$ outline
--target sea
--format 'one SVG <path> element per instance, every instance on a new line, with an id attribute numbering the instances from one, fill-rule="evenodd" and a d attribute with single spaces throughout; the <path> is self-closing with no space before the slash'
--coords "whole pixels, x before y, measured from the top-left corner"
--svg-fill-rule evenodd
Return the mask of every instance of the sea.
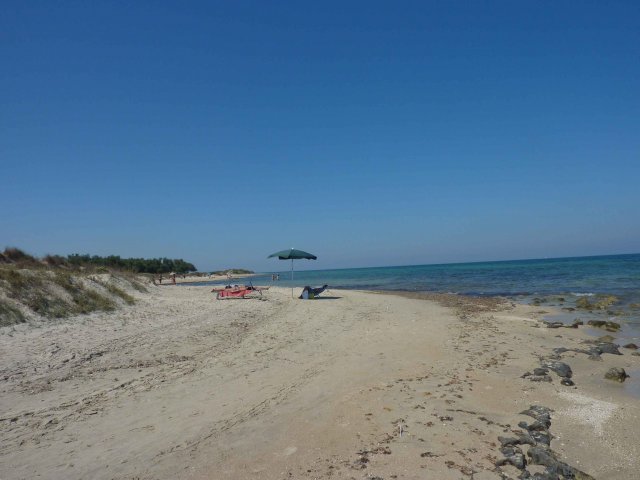
<path id="1" fill-rule="evenodd" d="M 563 314 L 554 316 L 555 320 L 571 322 L 576 318 L 584 319 L 605 317 L 623 323 L 632 329 L 635 337 L 640 333 L 640 254 L 618 255 L 463 263 L 316 270 L 294 270 L 292 281 L 289 270 L 279 269 L 253 277 L 249 280 L 255 285 L 276 285 L 286 287 L 320 286 L 326 284 L 333 290 L 348 289 L 451 293 L 476 296 L 504 296 L 516 302 L 558 307 Z M 603 295 L 614 295 L 617 299 L 615 304 L 603 311 L 590 312 L 577 309 L 575 303 L 581 296 L 593 297 L 594 302 Z M 294 267 L 308 267 L 310 262 L 306 260 L 294 261 Z M 290 267 L 289 261 L 277 261 L 273 266 Z M 279 281 L 273 281 L 271 277 L 275 273 L 279 274 Z"/>

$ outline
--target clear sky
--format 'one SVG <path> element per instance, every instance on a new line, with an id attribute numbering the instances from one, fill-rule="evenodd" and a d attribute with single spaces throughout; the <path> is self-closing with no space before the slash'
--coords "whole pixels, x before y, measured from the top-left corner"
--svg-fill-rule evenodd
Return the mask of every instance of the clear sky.
<path id="1" fill-rule="evenodd" d="M 294 1 L 154 2 L 4 1 L 0 18 L 0 246 L 18 246 L 32 253 L 83 253 L 182 258 L 205 270 L 238 266 L 265 271 L 288 267 L 265 256 L 292 246 L 318 254 L 318 262 L 298 262 L 296 268 L 329 268 L 640 252 L 640 2 L 564 1 L 318 2 Z"/>

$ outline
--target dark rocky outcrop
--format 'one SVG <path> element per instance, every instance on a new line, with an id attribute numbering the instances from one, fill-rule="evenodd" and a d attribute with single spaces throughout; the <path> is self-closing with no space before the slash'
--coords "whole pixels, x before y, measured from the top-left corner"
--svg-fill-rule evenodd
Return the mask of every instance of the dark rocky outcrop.
<path id="1" fill-rule="evenodd" d="M 542 465 L 546 467 L 547 478 L 553 478 L 557 479 L 559 477 L 570 479 L 595 480 L 593 477 L 559 460 L 552 450 L 538 446 L 534 446 L 528 449 L 527 455 L 532 464 Z"/>
<path id="2" fill-rule="evenodd" d="M 545 361 L 542 363 L 542 367 L 547 368 L 552 371 L 553 371 L 561 377 L 566 378 L 572 378 L 572 371 L 569 365 L 563 362 L 557 361 Z"/>
<path id="3" fill-rule="evenodd" d="M 542 321 L 542 322 L 546 327 L 547 328 L 551 328 L 555 329 L 560 328 L 579 328 L 577 327 L 584 324 L 581 320 L 577 319 L 576 319 L 570 324 L 566 324 L 562 322 L 558 321 Z"/>
<path id="4" fill-rule="evenodd" d="M 629 376 L 623 368 L 618 367 L 614 367 L 610 369 L 605 373 L 605 378 L 611 380 L 616 381 L 621 383 L 625 381 Z"/>
<path id="5" fill-rule="evenodd" d="M 596 344 L 595 347 L 601 353 L 605 353 L 617 355 L 622 355 L 622 354 L 619 350 L 619 345 L 612 343 L 608 343 L 602 342 Z"/>
<path id="6" fill-rule="evenodd" d="M 595 480 L 591 476 L 559 460 L 555 453 L 550 448 L 550 441 L 552 436 L 549 430 L 551 423 L 551 410 L 543 406 L 533 405 L 520 414 L 532 417 L 536 420 L 530 424 L 521 420 L 517 425 L 527 432 L 523 434 L 516 432 L 517 437 L 497 437 L 501 443 L 500 452 L 505 456 L 496 462 L 496 466 L 511 465 L 522 471 L 518 478 L 524 480 L 564 480 L 568 479 L 583 480 Z M 528 469 L 528 465 L 539 465 L 545 467 L 545 471 L 532 473 Z M 523 454 L 519 445 L 529 445 L 526 458 Z"/>
<path id="7" fill-rule="evenodd" d="M 543 324 L 548 328 L 561 328 L 565 326 L 565 324 L 561 322 L 555 322 L 543 321 Z"/>
<path id="8" fill-rule="evenodd" d="M 501 452 L 504 456 L 504 458 L 500 459 L 496 462 L 496 466 L 501 466 L 509 464 L 523 471 L 526 466 L 526 459 L 520 448 L 512 446 L 507 446 L 500 449 Z"/>
<path id="9" fill-rule="evenodd" d="M 603 328 L 608 331 L 616 332 L 622 327 L 619 323 L 611 321 L 597 320 L 589 320 L 587 323 L 588 325 L 599 328 Z"/>
<path id="10" fill-rule="evenodd" d="M 580 297 L 576 302 L 576 308 L 588 310 L 607 310 L 611 305 L 615 304 L 618 300 L 618 298 L 612 295 L 600 295 L 593 297 L 593 301 L 588 297 Z"/>

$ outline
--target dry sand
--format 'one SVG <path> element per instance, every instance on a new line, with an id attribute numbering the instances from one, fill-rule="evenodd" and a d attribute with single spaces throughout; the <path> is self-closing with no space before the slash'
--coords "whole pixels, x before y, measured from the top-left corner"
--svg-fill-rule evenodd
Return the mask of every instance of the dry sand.
<path id="1" fill-rule="evenodd" d="M 519 421 L 533 419 L 517 414 L 533 403 L 554 409 L 550 431 L 554 436 L 551 446 L 564 461 L 600 479 L 637 479 L 640 466 L 638 439 L 640 410 L 628 387 L 602 379 L 610 366 L 621 366 L 640 378 L 640 357 L 603 355 L 603 362 L 589 361 L 584 354 L 567 353 L 562 357 L 573 368 L 576 387 L 562 386 L 554 373 L 552 383 L 535 383 L 519 376 L 540 365 L 538 357 L 550 354 L 553 347 L 577 347 L 587 334 L 580 330 L 540 328 L 533 308 L 489 303 L 474 307 L 470 302 L 440 298 L 424 299 L 351 291 L 334 291 L 317 301 L 292 300 L 289 289 L 271 288 L 261 300 L 215 300 L 208 287 L 155 287 L 150 294 L 137 294 L 138 304 L 116 313 L 87 315 L 59 322 L 3 330 L 0 336 L 0 478 L 105 479 L 282 479 L 297 478 L 320 479 L 500 479 L 493 463 L 500 457 L 498 435 L 512 436 Z M 520 474 L 514 467 L 503 467 L 507 479 Z"/>

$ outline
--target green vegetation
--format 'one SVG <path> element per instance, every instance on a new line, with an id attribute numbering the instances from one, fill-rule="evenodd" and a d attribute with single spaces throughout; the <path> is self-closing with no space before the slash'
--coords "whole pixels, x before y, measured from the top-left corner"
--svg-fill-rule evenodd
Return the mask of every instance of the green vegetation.
<path id="1" fill-rule="evenodd" d="M 0 327 L 14 325 L 14 324 L 23 323 L 26 321 L 21 311 L 11 305 L 7 302 L 0 299 Z"/>
<path id="2" fill-rule="evenodd" d="M 153 259 L 133 258 L 122 258 L 114 255 L 105 257 L 85 255 L 73 254 L 67 257 L 66 261 L 73 266 L 86 266 L 88 265 L 126 270 L 138 273 L 150 273 L 155 274 L 175 272 L 179 274 L 183 274 L 196 271 L 196 267 L 192 264 L 180 259 L 157 258 Z"/>
<path id="3" fill-rule="evenodd" d="M 126 304 L 131 305 L 135 303 L 135 299 L 130 295 L 120 288 L 112 284 L 105 283 L 101 282 L 98 282 L 108 291 L 112 294 L 121 298 Z"/>
<path id="4" fill-rule="evenodd" d="M 97 273 L 107 272 L 111 270 L 123 270 L 138 273 L 160 274 L 173 272 L 179 274 L 184 274 L 198 270 L 193 264 L 180 259 L 158 258 L 149 259 L 139 258 L 122 258 L 116 255 L 105 256 L 72 254 L 68 256 L 54 255 L 47 255 L 40 260 L 15 247 L 7 247 L 4 252 L 0 253 L 0 264 L 9 264 L 18 265 L 24 268 L 52 267 L 72 269 L 85 268 L 93 268 Z"/>
<path id="5" fill-rule="evenodd" d="M 115 309 L 117 304 L 112 295 L 122 298 L 127 304 L 131 304 L 135 301 L 130 295 L 114 285 L 98 282 L 93 283 L 101 286 L 111 294 L 105 294 L 90 287 L 91 281 L 87 278 L 75 276 L 65 271 L 19 270 L 14 267 L 0 267 L 0 286 L 8 297 L 23 305 L 36 314 L 42 316 L 50 318 L 63 318 L 71 315 L 89 313 L 95 311 L 111 311 Z M 5 302 L 0 313 L 0 324 L 5 325 L 24 321 L 24 317 L 18 310 L 19 315 Z"/>
<path id="6" fill-rule="evenodd" d="M 26 253 L 18 248 L 10 247 L 0 253 L 0 327 L 24 322 L 32 316 L 50 318 L 60 318 L 99 311 L 114 311 L 120 304 L 133 305 L 136 299 L 129 293 L 133 290 L 148 292 L 144 278 L 157 274 L 174 272 L 180 274 L 185 274 L 196 270 L 195 266 L 183 260 L 162 258 L 156 259 L 124 259 L 117 256 L 102 257 L 76 254 L 68 256 L 48 255 L 40 259 Z"/>
<path id="7" fill-rule="evenodd" d="M 0 253 L 0 263 L 10 263 L 31 264 L 36 264 L 37 260 L 36 258 L 15 247 L 7 247 L 4 252 Z"/>
<path id="8" fill-rule="evenodd" d="M 136 299 L 125 290 L 130 288 L 140 291 L 146 291 L 146 287 L 137 279 L 132 276 L 112 274 L 101 275 L 78 271 L 71 271 L 60 268 L 37 268 L 31 269 L 19 268 L 14 265 L 0 265 L 0 327 L 26 322 L 24 311 L 46 318 L 63 318 L 79 314 L 85 314 L 97 311 L 113 311 L 122 303 L 132 306 Z"/>

